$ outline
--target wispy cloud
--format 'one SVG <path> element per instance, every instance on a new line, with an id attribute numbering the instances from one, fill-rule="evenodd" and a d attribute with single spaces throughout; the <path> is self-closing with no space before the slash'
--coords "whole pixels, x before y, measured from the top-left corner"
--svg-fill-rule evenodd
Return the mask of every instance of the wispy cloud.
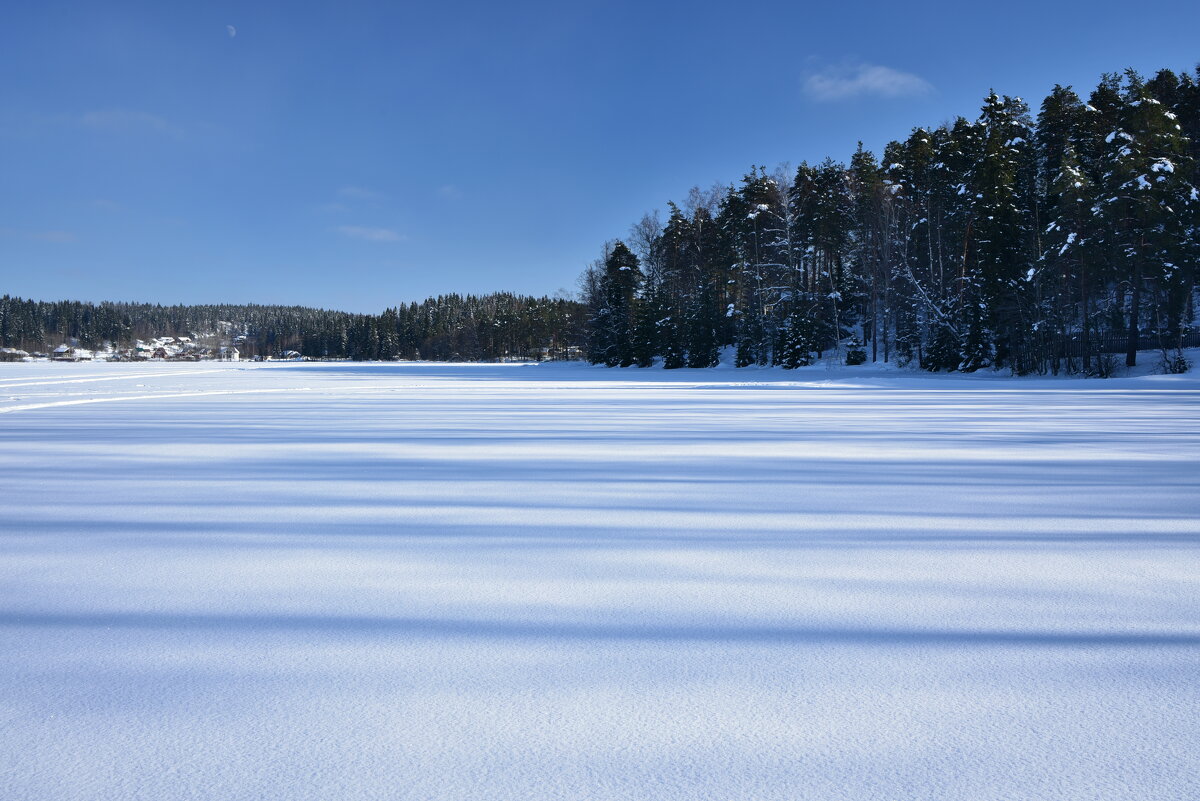
<path id="1" fill-rule="evenodd" d="M 183 129 L 161 116 L 143 111 L 110 108 L 80 112 L 76 111 L 47 114 L 34 112 L 12 112 L 0 111 L 0 127 L 5 133 L 23 136 L 40 136 L 63 130 L 75 131 L 82 130 L 111 135 L 133 135 L 166 136 L 182 139 L 187 134 Z"/>
<path id="2" fill-rule="evenodd" d="M 109 133 L 126 134 L 140 134 L 147 133 L 177 135 L 181 132 L 163 117 L 148 112 L 123 109 L 106 109 L 86 112 L 81 117 L 82 124 L 88 128 Z"/>
<path id="3" fill-rule="evenodd" d="M 15 239 L 52 243 L 68 243 L 76 241 L 77 237 L 73 232 L 62 230 L 42 230 L 18 229 L 3 227 L 0 231 L 0 238 Z"/>
<path id="4" fill-rule="evenodd" d="M 377 200 L 382 198 L 383 194 L 375 190 L 358 186 L 343 186 L 338 191 L 338 195 L 348 198 L 364 200 Z"/>
<path id="5" fill-rule="evenodd" d="M 336 230 L 343 235 L 352 238 L 366 241 L 381 242 L 397 242 L 403 239 L 402 235 L 391 229 L 383 228 L 345 225 L 339 226 Z"/>
<path id="6" fill-rule="evenodd" d="M 440 187 L 437 192 L 440 197 L 450 200 L 457 200 L 462 198 L 463 194 L 457 185 L 451 184 L 447 184 Z"/>
<path id="7" fill-rule="evenodd" d="M 927 94 L 933 91 L 933 85 L 916 74 L 901 71 L 890 67 L 865 63 L 848 63 L 839 65 L 832 65 L 808 74 L 804 79 L 803 86 L 805 93 L 816 101 L 834 101 L 866 96 L 889 98 L 913 97 Z"/>

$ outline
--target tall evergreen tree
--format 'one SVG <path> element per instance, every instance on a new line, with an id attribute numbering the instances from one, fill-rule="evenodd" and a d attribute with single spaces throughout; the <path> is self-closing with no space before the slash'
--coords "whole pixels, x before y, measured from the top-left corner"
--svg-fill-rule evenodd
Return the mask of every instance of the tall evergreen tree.
<path id="1" fill-rule="evenodd" d="M 602 273 L 598 276 L 594 290 L 596 294 L 589 322 L 588 356 L 591 361 L 612 366 L 631 366 L 636 360 L 634 346 L 635 296 L 642 279 L 638 259 L 622 241 L 617 241 L 609 248 L 604 260 Z"/>

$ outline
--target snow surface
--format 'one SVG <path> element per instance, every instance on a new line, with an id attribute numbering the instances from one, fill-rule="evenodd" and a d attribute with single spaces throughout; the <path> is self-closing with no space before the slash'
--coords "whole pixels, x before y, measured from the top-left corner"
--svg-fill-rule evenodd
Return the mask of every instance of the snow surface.
<path id="1" fill-rule="evenodd" d="M 647 799 L 1186 799 L 1200 797 L 1200 383 L 1196 374 L 1101 381 L 919 375 L 868 369 L 668 371 L 555 365 L 301 364 L 33 364 L 0 365 L 0 796 L 6 799 Z"/>

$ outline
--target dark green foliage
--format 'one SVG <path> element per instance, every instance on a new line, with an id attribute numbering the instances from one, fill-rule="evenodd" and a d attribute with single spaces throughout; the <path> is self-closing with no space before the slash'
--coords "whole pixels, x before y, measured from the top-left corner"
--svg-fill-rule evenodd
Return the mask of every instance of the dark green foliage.
<path id="1" fill-rule="evenodd" d="M 777 363 L 787 369 L 808 366 L 814 362 L 814 353 L 818 350 L 817 325 L 813 317 L 808 315 L 794 315 L 786 321 L 783 328 Z"/>
<path id="2" fill-rule="evenodd" d="M 867 359 L 866 352 L 861 343 L 857 338 L 853 338 L 849 343 L 846 352 L 845 363 L 849 366 L 864 364 Z"/>
<path id="3" fill-rule="evenodd" d="M 588 327 L 587 354 L 589 361 L 610 366 L 631 366 L 653 349 L 652 335 L 642 332 L 641 341 L 637 343 L 635 295 L 642 281 L 638 259 L 623 242 L 617 241 L 608 249 L 602 265 L 592 281 Z"/>
<path id="4" fill-rule="evenodd" d="M 668 367 L 715 364 L 719 348 L 733 346 L 736 365 L 800 366 L 835 348 L 840 358 L 916 363 L 929 370 L 1009 369 L 1015 374 L 1072 372 L 1099 375 L 1111 373 L 1109 354 L 1123 348 L 1132 364 L 1138 348 L 1178 349 L 1195 334 L 1200 229 L 1200 76 L 1163 70 L 1147 82 L 1134 72 L 1104 76 L 1085 104 L 1071 87 L 1056 86 L 1041 105 L 1035 125 L 1024 100 L 990 92 L 976 120 L 961 118 L 935 129 L 915 129 L 905 141 L 888 143 L 880 160 L 860 145 L 847 166 L 828 159 L 818 165 L 803 164 L 788 177 L 757 166 L 690 217 L 673 206 L 647 262 L 648 281 L 636 299 L 654 310 L 656 325 L 643 327 L 640 348 L 662 358 Z M 865 341 L 842 349 L 850 331 L 861 331 Z"/>
<path id="5" fill-rule="evenodd" d="M 43 352 L 72 339 L 92 349 L 107 342 L 123 347 L 159 336 L 207 336 L 236 343 L 243 356 L 275 356 L 292 349 L 312 358 L 383 360 L 419 358 L 456 361 L 484 359 L 565 357 L 582 342 L 584 310 L 579 302 L 563 299 L 525 297 L 501 293 L 483 296 L 448 295 L 385 310 L 381 315 L 364 315 L 302 307 L 243 305 L 166 306 L 124 303 L 41 302 L 6 296 L 0 297 L 0 346 Z"/>
<path id="6" fill-rule="evenodd" d="M 931 340 L 927 346 L 921 366 L 929 371 L 937 372 L 942 370 L 953 371 L 960 365 L 961 359 L 962 346 L 956 334 L 949 325 L 935 325 Z"/>

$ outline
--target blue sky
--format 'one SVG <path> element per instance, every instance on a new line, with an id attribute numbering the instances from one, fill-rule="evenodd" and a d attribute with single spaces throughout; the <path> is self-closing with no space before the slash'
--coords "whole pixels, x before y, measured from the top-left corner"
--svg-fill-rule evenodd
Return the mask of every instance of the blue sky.
<path id="1" fill-rule="evenodd" d="M 1088 92 L 1105 70 L 1192 69 L 1200 58 L 1200 3 L 964 3 L 344 2 L 168 3 L 140 2 L 8 4 L 0 42 L 0 292 L 46 299 L 291 303 L 367 311 L 440 293 L 506 290 L 537 294 L 574 291 L 577 275 L 608 238 L 622 236 L 643 213 L 685 196 L 690 186 L 736 181 L 752 164 L 847 159 L 859 138 L 875 151 L 912 128 L 975 114 L 988 88 L 1038 101 L 1058 81 Z"/>

